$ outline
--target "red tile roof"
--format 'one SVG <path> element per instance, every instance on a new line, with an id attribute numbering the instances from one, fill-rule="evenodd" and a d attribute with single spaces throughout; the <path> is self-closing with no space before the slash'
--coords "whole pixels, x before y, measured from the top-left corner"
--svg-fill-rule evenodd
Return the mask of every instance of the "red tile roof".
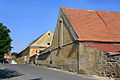
<path id="1" fill-rule="evenodd" d="M 77 40 L 84 41 L 96 41 L 111 42 L 120 42 L 120 13 L 118 12 L 102 11 L 97 11 L 99 10 L 92 11 L 80 9 L 74 9 L 62 7 L 61 8 L 69 21 L 79 37 L 79 39 Z"/>
<path id="2" fill-rule="evenodd" d="M 82 43 L 84 44 L 97 49 L 100 50 L 104 51 L 105 52 L 116 52 L 120 51 L 120 46 L 115 45 L 111 44 L 103 44 L 99 43 L 101 44 L 95 43 Z"/>

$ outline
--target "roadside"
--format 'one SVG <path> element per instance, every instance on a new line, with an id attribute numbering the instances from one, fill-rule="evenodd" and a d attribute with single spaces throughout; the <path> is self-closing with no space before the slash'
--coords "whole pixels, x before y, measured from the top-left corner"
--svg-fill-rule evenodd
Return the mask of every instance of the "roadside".
<path id="1" fill-rule="evenodd" d="M 89 75 L 83 74 L 79 74 L 67 71 L 60 69 L 49 67 L 43 66 L 39 66 L 28 64 L 29 65 L 39 67 L 45 68 L 51 70 L 53 70 L 66 73 L 69 74 L 71 74 L 77 76 L 87 77 L 92 79 L 95 80 L 120 80 L 120 79 L 116 79 L 107 77 L 103 77 L 95 75 Z"/>
<path id="2" fill-rule="evenodd" d="M 96 79 L 88 78 L 90 77 L 78 76 L 66 73 L 59 71 L 57 71 L 49 69 L 43 67 L 39 67 L 33 66 L 22 64 L 0 64 L 0 68 L 1 66 L 6 68 L 7 69 L 0 70 L 1 71 L 0 74 L 1 72 L 0 80 L 94 80 Z"/>
<path id="3" fill-rule="evenodd" d="M 46 75 L 46 72 L 48 76 L 48 73 L 50 73 L 56 71 L 59 73 L 60 72 L 70 75 L 77 76 L 78 77 L 89 78 L 91 80 L 120 80 L 120 79 L 115 79 L 106 77 L 102 77 L 94 75 L 79 74 L 67 71 L 59 69 L 42 66 L 41 66 L 29 65 L 31 64 L 23 65 L 11 64 L 10 63 L 11 67 L 10 69 L 9 64 L 7 64 L 6 63 L 6 67 L 0 66 L 1 75 L 3 75 L 3 71 L 4 73 L 5 74 L 10 74 L 6 76 L 5 75 L 5 78 L 7 79 L 4 79 L 2 78 L 4 78 L 3 76 L 0 80 L 12 80 L 18 80 L 22 78 L 22 80 L 25 80 L 23 79 L 27 77 L 23 77 L 26 75 L 26 70 L 28 69 L 29 70 L 33 69 L 34 70 L 33 68 L 35 68 L 35 71 L 40 71 L 38 72 L 34 72 L 32 75 L 34 75 L 35 78 L 36 74 L 37 73 L 38 73 L 37 76 L 41 75 L 41 70 L 39 69 L 42 69 L 43 74 L 42 75 L 45 73 Z M 29 76 L 31 76 L 31 73 L 32 72 L 34 71 L 30 71 L 30 72 L 27 73 L 30 73 Z M 45 71 L 44 73 L 43 71 L 44 69 Z M 50 70 L 52 72 L 48 72 Z M 24 71 L 23 69 L 24 67 Z M 23 74 L 21 74 L 22 72 Z M 56 74 L 55 72 L 54 74 Z M 23 75 L 24 73 L 25 75 Z M 8 79 L 9 78 L 10 77 L 10 79 Z M 15 66 L 17 67 L 14 67 Z M 37 70 L 36 69 L 37 67 Z M 7 78 L 6 77 L 8 77 L 8 78 Z"/>

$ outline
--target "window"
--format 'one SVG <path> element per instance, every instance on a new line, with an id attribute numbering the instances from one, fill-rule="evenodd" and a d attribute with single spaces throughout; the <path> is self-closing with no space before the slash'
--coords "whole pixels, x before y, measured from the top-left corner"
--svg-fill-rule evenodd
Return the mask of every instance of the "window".
<path id="1" fill-rule="evenodd" d="M 61 19 L 60 17 L 59 22 L 62 23 L 62 18 Z"/>
<path id="2" fill-rule="evenodd" d="M 47 34 L 50 35 L 50 33 Z"/>
<path id="3" fill-rule="evenodd" d="M 50 45 L 50 43 L 47 43 L 47 45 Z"/>

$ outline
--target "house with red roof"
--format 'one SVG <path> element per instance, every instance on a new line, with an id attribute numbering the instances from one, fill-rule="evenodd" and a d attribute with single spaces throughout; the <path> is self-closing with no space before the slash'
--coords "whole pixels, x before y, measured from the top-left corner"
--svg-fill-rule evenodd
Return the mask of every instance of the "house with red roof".
<path id="1" fill-rule="evenodd" d="M 5 53 L 4 55 L 4 59 L 6 59 L 2 62 L 7 63 L 11 63 L 12 59 L 12 53 L 10 51 L 9 53 Z"/>
<path id="2" fill-rule="evenodd" d="M 5 52 L 4 57 L 4 58 L 9 59 L 7 58 L 12 58 L 12 54 L 11 56 L 12 53 L 8 53 L 6 54 Z"/>
<path id="3" fill-rule="evenodd" d="M 60 10 L 59 14 L 55 31 L 54 35 L 53 40 L 50 51 L 51 51 L 51 54 L 47 60 L 48 61 L 50 61 L 50 66 L 66 70 L 74 72 L 83 73 L 92 75 L 96 75 L 112 77 L 120 77 L 120 75 L 116 75 L 119 73 L 120 73 L 120 48 L 119 43 L 120 45 L 120 12 L 101 11 L 97 10 L 92 10 L 76 9 L 61 7 Z"/>

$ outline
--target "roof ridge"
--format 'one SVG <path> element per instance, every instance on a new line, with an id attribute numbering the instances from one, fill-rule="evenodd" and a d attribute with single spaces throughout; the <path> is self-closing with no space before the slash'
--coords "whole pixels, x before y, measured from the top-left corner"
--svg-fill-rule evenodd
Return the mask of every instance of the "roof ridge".
<path id="1" fill-rule="evenodd" d="M 77 10 L 84 10 L 93 11 L 97 11 L 95 10 L 85 9 L 79 9 L 66 7 L 59 7 L 62 8 L 70 9 Z M 97 10 L 98 11 L 111 12 L 120 13 L 120 12 L 111 11 L 103 10 Z"/>

